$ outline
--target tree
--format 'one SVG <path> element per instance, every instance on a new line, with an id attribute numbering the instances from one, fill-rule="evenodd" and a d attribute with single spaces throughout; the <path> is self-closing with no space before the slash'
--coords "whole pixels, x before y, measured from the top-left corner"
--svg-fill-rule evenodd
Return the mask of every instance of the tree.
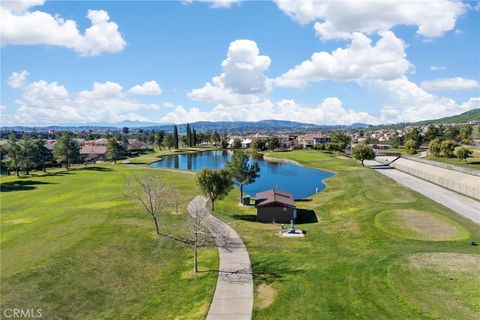
<path id="1" fill-rule="evenodd" d="M 266 146 L 265 140 L 264 140 L 260 138 L 256 138 L 251 142 L 251 146 L 254 150 L 261 151 L 265 150 Z"/>
<path id="2" fill-rule="evenodd" d="M 73 140 L 69 134 L 62 134 L 57 140 L 53 150 L 53 154 L 58 163 L 65 163 L 66 169 L 69 170 L 70 164 L 78 160 L 80 155 L 80 150 L 78 144 Z"/>
<path id="3" fill-rule="evenodd" d="M 458 159 L 466 161 L 465 162 L 465 163 L 467 162 L 467 158 L 471 157 L 473 153 L 471 149 L 466 148 L 462 146 L 456 149 L 455 153 Z"/>
<path id="4" fill-rule="evenodd" d="M 361 161 L 362 166 L 364 166 L 364 160 L 372 160 L 375 158 L 375 154 L 372 147 L 369 146 L 365 144 L 359 144 L 352 148 L 352 156 L 356 159 Z"/>
<path id="5" fill-rule="evenodd" d="M 198 142 L 197 137 L 197 133 L 195 129 L 192 129 L 192 146 L 196 146 Z"/>
<path id="6" fill-rule="evenodd" d="M 51 150 L 49 150 L 46 146 L 45 148 L 45 143 L 42 139 L 38 139 L 34 141 L 35 155 L 35 160 L 36 164 L 41 166 L 43 172 L 46 172 L 46 165 L 51 163 L 53 159 L 53 156 Z"/>
<path id="7" fill-rule="evenodd" d="M 454 153 L 456 144 L 454 140 L 449 139 L 441 142 L 441 148 L 443 156 L 450 158 L 454 157 Z"/>
<path id="8" fill-rule="evenodd" d="M 423 140 L 423 138 L 420 133 L 417 127 L 415 127 L 405 134 L 405 141 L 412 140 L 415 142 L 415 150 L 419 149 L 422 144 Z"/>
<path id="9" fill-rule="evenodd" d="M 448 125 L 445 131 L 445 136 L 444 138 L 456 141 L 460 141 L 460 128 L 456 125 Z"/>
<path id="10" fill-rule="evenodd" d="M 155 143 L 158 148 L 161 148 L 163 146 L 163 142 L 165 135 L 165 131 L 161 130 L 155 133 Z"/>
<path id="11" fill-rule="evenodd" d="M 165 135 L 162 143 L 164 147 L 170 150 L 174 147 L 175 144 L 174 140 L 174 136 L 171 134 L 168 133 L 166 134 Z"/>
<path id="12" fill-rule="evenodd" d="M 436 157 L 438 157 L 440 156 L 442 151 L 441 146 L 441 141 L 437 138 L 435 139 L 430 141 L 428 148 L 429 152 Z"/>
<path id="13" fill-rule="evenodd" d="M 336 131 L 331 134 L 331 142 L 334 143 L 345 145 L 345 148 L 351 141 L 351 137 L 346 135 L 344 132 L 340 131 Z M 343 147 L 342 149 L 344 149 Z"/>
<path id="14" fill-rule="evenodd" d="M 107 145 L 107 156 L 109 159 L 114 161 L 114 164 L 116 164 L 116 160 L 122 155 L 124 154 L 125 150 L 124 146 L 115 138 L 112 138 L 108 140 Z"/>
<path id="15" fill-rule="evenodd" d="M 176 125 L 174 125 L 173 136 L 173 147 L 176 149 L 180 148 L 179 147 L 179 142 L 178 129 Z"/>
<path id="16" fill-rule="evenodd" d="M 123 134 L 125 134 L 125 135 L 129 133 L 129 128 L 127 127 L 123 127 L 122 130 Z"/>
<path id="17" fill-rule="evenodd" d="M 256 178 L 258 178 L 260 169 L 257 162 L 250 163 L 250 157 L 244 152 L 240 150 L 236 150 L 233 154 L 231 161 L 226 163 L 225 168 L 229 173 L 234 182 L 240 186 L 240 203 L 242 203 L 243 195 L 243 186 L 255 182 Z"/>
<path id="18" fill-rule="evenodd" d="M 472 125 L 466 124 L 461 128 L 460 132 L 460 136 L 463 143 L 470 143 L 472 139 L 473 129 Z"/>
<path id="19" fill-rule="evenodd" d="M 5 150 L 8 156 L 8 168 L 11 169 L 15 170 L 17 178 L 18 176 L 19 178 L 19 171 L 21 155 L 21 149 L 20 145 L 15 138 L 16 137 L 12 137 L 9 141 L 5 148 Z"/>
<path id="20" fill-rule="evenodd" d="M 418 150 L 418 142 L 412 139 L 410 139 L 405 142 L 405 148 L 407 153 L 411 155 L 414 154 L 416 154 Z"/>
<path id="21" fill-rule="evenodd" d="M 229 136 L 227 132 L 225 131 L 224 131 L 221 136 L 220 138 L 221 142 L 221 145 L 223 149 L 224 149 L 228 148 L 229 142 L 230 137 Z"/>
<path id="22" fill-rule="evenodd" d="M 443 133 L 440 133 L 439 127 L 436 126 L 432 124 L 430 124 L 427 128 L 425 135 L 425 138 L 426 142 L 429 142 L 435 139 L 442 139 L 443 137 L 442 138 Z"/>
<path id="23" fill-rule="evenodd" d="M 228 194 L 233 187 L 233 183 L 231 178 L 227 170 L 223 169 L 219 170 L 212 170 L 206 168 L 197 173 L 197 183 L 201 189 L 202 193 L 210 199 L 212 203 L 212 210 L 214 210 L 214 204 L 217 199 L 221 199 Z"/>
<path id="24" fill-rule="evenodd" d="M 240 138 L 237 137 L 233 139 L 232 148 L 235 149 L 240 149 L 242 146 L 242 142 Z"/>
<path id="25" fill-rule="evenodd" d="M 279 139 L 276 137 L 268 137 L 265 143 L 265 147 L 269 150 L 274 150 L 280 146 Z"/>
<path id="26" fill-rule="evenodd" d="M 126 180 L 125 189 L 126 195 L 139 203 L 145 211 L 147 213 L 151 216 L 154 222 L 157 235 L 167 235 L 161 233 L 160 226 L 160 215 L 162 211 L 168 203 L 169 199 L 169 191 L 167 187 L 159 177 L 155 175 L 150 174 L 141 176 L 135 175 Z"/>
<path id="27" fill-rule="evenodd" d="M 216 131 L 215 131 L 211 133 L 211 135 L 210 139 L 211 143 L 215 145 L 219 143 L 221 140 L 220 134 Z"/>
<path id="28" fill-rule="evenodd" d="M 29 138 L 28 138 L 20 142 L 21 153 L 20 151 L 20 165 L 23 170 L 24 170 L 26 175 L 28 175 L 31 169 L 32 169 L 37 166 L 36 165 L 35 145 L 33 141 Z"/>
<path id="29" fill-rule="evenodd" d="M 399 137 L 398 133 L 394 133 L 389 139 L 390 146 L 394 148 L 399 148 L 402 143 L 400 136 Z"/>
<path id="30" fill-rule="evenodd" d="M 192 135 L 191 131 L 190 124 L 187 124 L 186 127 L 186 144 L 188 147 L 192 147 Z"/>

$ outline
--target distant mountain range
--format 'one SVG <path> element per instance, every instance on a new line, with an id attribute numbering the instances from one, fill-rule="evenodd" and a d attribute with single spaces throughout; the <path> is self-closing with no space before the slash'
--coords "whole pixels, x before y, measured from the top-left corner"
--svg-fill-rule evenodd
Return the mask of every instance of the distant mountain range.
<path id="1" fill-rule="evenodd" d="M 215 130 L 220 132 L 225 130 L 231 134 L 258 133 L 264 134 L 275 133 L 303 133 L 317 131 L 330 131 L 342 129 L 391 128 L 397 128 L 409 125 L 418 125 L 464 123 L 476 120 L 480 120 L 480 109 L 475 109 L 458 115 L 431 120 L 427 120 L 410 123 L 402 123 L 387 125 L 373 126 L 363 123 L 356 123 L 349 125 L 321 125 L 281 120 L 264 120 L 255 122 L 245 121 L 220 121 L 216 122 L 208 121 L 201 121 L 190 123 L 198 132 L 202 131 Z M 41 131 L 48 131 L 52 130 L 63 131 L 114 130 L 120 130 L 124 127 L 136 130 L 142 129 L 147 130 L 158 130 L 173 131 L 173 124 L 169 123 L 157 123 L 126 120 L 115 124 L 58 125 L 42 127 L 13 126 L 9 127 L 1 127 L 2 130 L 30 131 L 34 130 Z M 187 124 L 180 124 L 178 127 L 180 132 L 184 132 Z"/>
<path id="2" fill-rule="evenodd" d="M 224 130 L 232 134 L 249 133 L 264 133 L 299 132 L 326 131 L 341 129 L 349 129 L 368 128 L 369 124 L 357 123 L 350 125 L 322 125 L 280 120 L 263 120 L 258 122 L 240 121 L 221 121 L 217 122 L 205 121 L 201 121 L 190 123 L 198 132 L 202 131 L 215 130 L 220 132 Z M 34 130 L 41 131 L 46 131 L 55 130 L 60 131 L 64 130 L 77 131 L 100 130 L 121 130 L 124 126 L 131 129 L 158 130 L 173 131 L 173 124 L 162 124 L 149 122 L 131 121 L 123 121 L 115 124 L 81 125 L 58 125 L 42 127 L 30 127 L 22 126 L 2 127 L 3 130 L 30 131 Z M 186 124 L 178 124 L 179 133 L 186 131 Z"/>

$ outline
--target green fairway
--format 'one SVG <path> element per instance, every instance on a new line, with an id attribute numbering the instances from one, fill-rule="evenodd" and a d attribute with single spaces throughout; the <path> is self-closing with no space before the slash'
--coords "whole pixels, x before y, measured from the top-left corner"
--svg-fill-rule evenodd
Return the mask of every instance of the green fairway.
<path id="1" fill-rule="evenodd" d="M 253 207 L 238 207 L 235 194 L 217 204 L 218 215 L 233 226 L 245 242 L 251 257 L 256 288 L 254 315 L 256 319 L 420 319 L 428 319 L 444 313 L 445 308 L 438 306 L 438 297 L 434 293 L 441 289 L 435 281 L 430 281 L 427 286 L 422 287 L 421 299 L 408 294 L 413 289 L 414 278 L 410 279 L 411 286 L 407 290 L 395 284 L 403 281 L 407 273 L 395 273 L 395 283 L 388 270 L 400 260 L 416 253 L 431 252 L 455 252 L 479 255 L 480 249 L 470 244 L 471 239 L 480 240 L 480 227 L 425 197 L 399 185 L 382 175 L 368 168 L 362 168 L 355 160 L 343 159 L 337 155 L 312 151 L 296 151 L 267 154 L 275 157 L 293 159 L 304 165 L 332 171 L 337 174 L 325 181 L 328 186 L 326 190 L 312 197 L 310 201 L 297 202 L 298 208 L 311 215 L 313 210 L 319 223 L 299 224 L 299 228 L 308 231 L 305 239 L 287 239 L 278 237 L 279 225 L 263 224 L 253 221 L 255 211 Z M 397 229 L 398 235 L 375 226 L 375 217 L 382 212 L 402 209 L 432 212 L 433 216 L 454 229 L 453 241 L 430 241 L 407 239 L 412 231 Z M 455 293 L 447 298 L 459 306 L 448 313 L 449 319 L 465 319 L 475 311 L 471 300 L 464 301 L 460 298 L 471 293 L 472 285 L 462 286 L 463 281 L 458 283 Z"/>
<path id="2" fill-rule="evenodd" d="M 123 195 L 124 177 L 135 171 L 145 170 L 140 168 L 104 164 L 90 167 L 76 167 L 71 172 L 59 171 L 43 176 L 17 179 L 12 177 L 2 177 L 1 208 L 1 308 L 41 308 L 44 319 L 127 319 L 131 318 L 154 319 L 202 319 L 206 314 L 214 291 L 216 280 L 216 272 L 205 272 L 192 276 L 192 250 L 156 236 L 151 218 Z M 197 193 L 192 174 L 150 170 L 182 190 L 182 211 L 187 201 Z M 215 270 L 219 267 L 216 248 L 201 250 L 200 270 Z M 177 215 L 169 214 L 168 219 L 174 222 L 181 217 Z"/>

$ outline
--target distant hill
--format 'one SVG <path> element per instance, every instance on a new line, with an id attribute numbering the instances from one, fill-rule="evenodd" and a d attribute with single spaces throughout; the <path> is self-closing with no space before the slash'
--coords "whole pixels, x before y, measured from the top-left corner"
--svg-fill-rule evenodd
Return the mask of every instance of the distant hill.
<path id="1" fill-rule="evenodd" d="M 424 120 L 416 122 L 405 123 L 401 123 L 386 125 L 380 125 L 371 127 L 371 129 L 389 129 L 400 128 L 406 126 L 423 126 L 431 124 L 448 124 L 467 123 L 476 120 L 480 121 L 480 109 L 474 109 L 457 115 L 436 119 L 428 120 Z"/>

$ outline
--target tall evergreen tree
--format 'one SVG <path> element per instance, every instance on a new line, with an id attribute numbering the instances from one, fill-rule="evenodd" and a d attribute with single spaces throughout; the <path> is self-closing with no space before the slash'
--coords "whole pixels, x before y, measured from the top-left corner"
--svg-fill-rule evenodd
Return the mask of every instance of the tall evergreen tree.
<path id="1" fill-rule="evenodd" d="M 8 165 L 9 169 L 11 169 L 15 170 L 17 178 L 18 176 L 19 178 L 19 171 L 21 155 L 21 148 L 15 137 L 11 137 L 6 147 L 6 152 L 8 156 Z"/>
<path id="2" fill-rule="evenodd" d="M 179 141 L 178 130 L 177 125 L 174 125 L 173 136 L 173 147 L 176 149 L 180 148 L 179 147 Z"/>
<path id="3" fill-rule="evenodd" d="M 64 162 L 67 169 L 69 171 L 70 164 L 78 160 L 80 155 L 80 149 L 77 143 L 73 140 L 69 134 L 63 134 L 57 141 L 54 147 L 53 153 L 56 160 L 60 163 Z"/>
<path id="4" fill-rule="evenodd" d="M 193 129 L 192 132 L 192 145 L 195 146 L 196 146 L 198 141 L 197 140 L 197 133 L 195 129 Z"/>
<path id="5" fill-rule="evenodd" d="M 107 155 L 110 159 L 114 161 L 114 164 L 116 164 L 116 160 L 124 153 L 125 149 L 123 144 L 119 142 L 116 138 L 112 138 L 108 140 L 107 147 Z"/>
<path id="6" fill-rule="evenodd" d="M 250 163 L 250 159 L 248 155 L 244 152 L 240 150 L 235 150 L 231 160 L 225 165 L 225 169 L 228 171 L 234 182 L 236 182 L 240 187 L 240 202 L 242 202 L 243 196 L 243 186 L 247 184 L 253 183 L 259 177 L 259 173 L 260 169 L 257 162 Z"/>
<path id="7" fill-rule="evenodd" d="M 53 156 L 51 150 L 50 150 L 46 147 L 45 146 L 44 140 L 40 139 L 38 139 L 34 141 L 35 149 L 35 153 L 36 161 L 37 165 L 41 166 L 43 172 L 46 172 L 46 165 L 51 163 L 53 159 Z"/>
<path id="8" fill-rule="evenodd" d="M 192 136 L 191 131 L 190 124 L 187 123 L 186 128 L 186 143 L 188 147 L 192 147 L 191 140 L 192 142 Z"/>

